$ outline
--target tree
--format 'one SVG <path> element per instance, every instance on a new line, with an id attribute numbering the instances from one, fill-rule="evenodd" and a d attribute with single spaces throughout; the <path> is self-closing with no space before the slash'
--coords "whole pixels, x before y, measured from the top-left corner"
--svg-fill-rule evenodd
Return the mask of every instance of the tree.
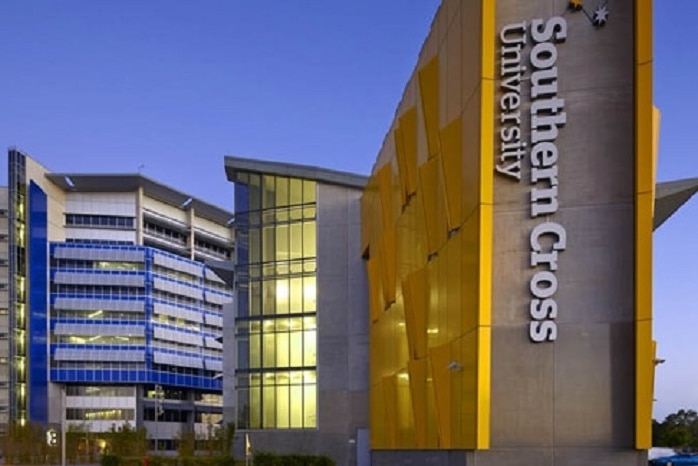
<path id="1" fill-rule="evenodd" d="M 698 450 L 698 413 L 693 410 L 687 410 L 681 409 L 675 413 L 668 415 L 663 422 L 653 421 L 653 445 L 693 451 Z"/>

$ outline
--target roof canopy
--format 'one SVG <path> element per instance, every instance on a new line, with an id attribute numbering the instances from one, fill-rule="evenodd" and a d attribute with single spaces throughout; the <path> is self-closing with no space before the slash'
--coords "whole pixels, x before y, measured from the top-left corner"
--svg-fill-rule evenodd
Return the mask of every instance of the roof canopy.
<path id="1" fill-rule="evenodd" d="M 698 178 L 686 179 L 659 183 L 656 185 L 654 218 L 654 230 L 658 229 L 659 227 L 698 191 Z"/>

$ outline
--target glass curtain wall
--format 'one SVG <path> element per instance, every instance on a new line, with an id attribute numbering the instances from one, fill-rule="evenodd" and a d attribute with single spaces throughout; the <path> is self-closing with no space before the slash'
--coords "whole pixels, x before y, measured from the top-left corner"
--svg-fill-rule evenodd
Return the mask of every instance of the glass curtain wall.
<path id="1" fill-rule="evenodd" d="M 236 382 L 238 427 L 245 429 L 288 429 L 315 428 L 317 424 L 317 335 L 316 274 L 317 255 L 316 212 L 316 182 L 307 180 L 252 173 L 241 173 L 235 183 L 235 220 L 237 247 L 236 267 L 237 275 L 237 312 L 236 319 L 237 359 Z"/>

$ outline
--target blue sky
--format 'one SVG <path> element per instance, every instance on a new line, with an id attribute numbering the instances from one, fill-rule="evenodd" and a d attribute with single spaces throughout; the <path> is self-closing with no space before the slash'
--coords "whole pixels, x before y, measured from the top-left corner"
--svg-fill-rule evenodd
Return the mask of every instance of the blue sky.
<path id="1" fill-rule="evenodd" d="M 4 66 L 0 78 L 0 145 L 15 145 L 35 156 L 52 170 L 132 173 L 144 164 L 143 173 L 224 207 L 232 208 L 232 191 L 224 176 L 222 156 L 228 154 L 319 165 L 365 174 L 370 170 L 439 2 L 435 0 L 359 0 L 330 2 L 326 0 L 208 0 L 204 2 L 144 1 L 33 0 L 0 2 L 0 61 Z M 659 342 L 659 355 L 668 361 L 657 369 L 655 416 L 661 417 L 681 407 L 698 408 L 698 337 L 698 242 L 693 231 L 698 225 L 698 202 L 696 198 L 655 234 L 655 335 Z M 655 0 L 655 101 L 662 111 L 659 180 L 698 176 L 698 159 L 694 143 L 698 97 L 698 55 L 692 37 L 698 10 L 696 0 Z M 0 163 L 0 180 L 6 179 L 6 167 Z"/>

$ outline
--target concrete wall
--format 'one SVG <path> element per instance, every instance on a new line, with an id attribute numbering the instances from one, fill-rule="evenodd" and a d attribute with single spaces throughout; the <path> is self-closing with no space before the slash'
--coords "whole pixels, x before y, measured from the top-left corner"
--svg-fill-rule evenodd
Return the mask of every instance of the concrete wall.
<path id="1" fill-rule="evenodd" d="M 613 2 L 608 24 L 601 29 L 593 26 L 583 12 L 566 12 L 567 40 L 557 44 L 558 97 L 564 99 L 567 124 L 561 128 L 555 142 L 559 150 L 558 166 L 558 210 L 548 216 L 531 218 L 531 162 L 528 156 L 522 160 L 521 183 L 504 176 L 495 176 L 494 232 L 505 232 L 494 236 L 493 279 L 491 451 L 478 456 L 478 464 L 540 465 L 565 464 L 643 464 L 644 453 L 633 451 L 635 439 L 634 228 L 634 146 L 633 1 Z M 557 276 L 557 339 L 553 342 L 533 343 L 529 337 L 531 291 L 530 280 L 537 271 L 549 269 L 545 266 L 531 267 L 530 233 L 543 221 L 560 223 L 567 231 L 567 248 L 559 253 Z M 501 0 L 497 1 L 497 32 L 509 24 L 561 15 L 566 9 L 568 1 L 524 2 Z M 530 81 L 522 83 L 522 131 L 530 135 Z M 529 39 L 523 53 L 523 63 L 533 68 L 527 57 L 533 45 Z M 506 91 L 498 79 L 495 101 Z M 549 188 L 549 183 L 537 183 L 538 187 Z"/>

